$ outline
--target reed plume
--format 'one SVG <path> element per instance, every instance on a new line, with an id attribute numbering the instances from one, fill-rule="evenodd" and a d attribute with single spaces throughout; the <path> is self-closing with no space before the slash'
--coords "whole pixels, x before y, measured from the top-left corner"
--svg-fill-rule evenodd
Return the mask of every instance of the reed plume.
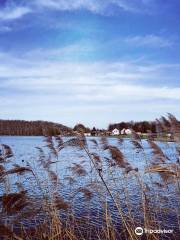
<path id="1" fill-rule="evenodd" d="M 46 147 L 48 147 L 48 148 L 54 157 L 55 155 L 56 159 L 58 157 L 58 153 L 55 146 L 53 141 L 53 137 L 51 136 L 45 136 L 45 140 L 44 140 L 46 143 Z"/>
<path id="2" fill-rule="evenodd" d="M 100 140 L 102 147 L 104 150 L 107 149 L 108 145 L 109 145 L 107 137 L 103 136 L 100 138 Z"/>
<path id="3" fill-rule="evenodd" d="M 139 150 L 143 150 L 143 148 L 140 136 L 132 129 L 131 131 L 132 131 L 131 139 L 131 143 L 134 145 L 135 149 L 139 151 Z"/>
<path id="4" fill-rule="evenodd" d="M 168 116 L 170 124 L 170 128 L 176 142 L 177 141 L 179 144 L 180 140 L 180 121 L 177 120 L 175 116 L 169 113 Z"/>
<path id="5" fill-rule="evenodd" d="M 133 170 L 133 169 L 129 163 L 125 158 L 123 154 L 118 148 L 114 146 L 108 145 L 105 150 L 108 149 L 110 152 L 112 158 L 115 162 L 120 168 L 124 168 L 129 171 Z"/>
<path id="6" fill-rule="evenodd" d="M 32 172 L 33 173 L 32 169 L 29 167 L 22 167 L 16 164 L 17 165 L 13 165 L 16 166 L 14 168 L 9 170 L 5 172 L 6 175 L 11 174 L 16 174 L 14 173 L 21 174 L 22 174 L 26 172 Z"/>
<path id="7" fill-rule="evenodd" d="M 0 161 L 3 160 L 13 157 L 13 152 L 10 146 L 9 146 L 5 144 L 1 144 L 2 150 L 1 151 L 2 153 L 0 155 Z"/>
<path id="8" fill-rule="evenodd" d="M 176 218 L 175 212 L 176 210 L 178 219 L 178 206 L 171 201 L 171 194 L 179 194 L 174 190 L 179 190 L 178 186 L 178 182 L 180 175 L 179 162 L 171 161 L 171 153 L 167 157 L 160 145 L 150 139 L 148 141 L 153 156 L 149 166 L 145 151 L 140 136 L 133 131 L 131 141 L 134 147 L 132 150 L 132 158 L 135 150 L 143 151 L 143 155 L 135 153 L 135 157 L 140 156 L 136 163 L 143 165 L 138 173 L 138 168 L 132 167 L 125 155 L 126 151 L 124 144 L 123 153 L 119 147 L 122 146 L 123 139 L 112 139 L 116 142 L 116 146 L 110 145 L 106 136 L 100 139 L 87 139 L 82 136 L 65 138 L 60 136 L 50 137 L 46 137 L 46 146 L 42 148 L 37 147 L 39 154 L 37 161 L 37 169 L 32 168 L 32 166 L 21 166 L 17 164 L 13 164 L 15 158 L 11 159 L 13 155 L 12 151 L 5 145 L 1 145 L 0 150 L 0 188 L 2 185 L 2 191 L 0 197 L 0 238 L 4 239 L 33 240 L 83 240 L 87 239 L 124 240 L 139 240 L 134 232 L 135 226 L 144 226 L 150 229 L 161 229 L 167 222 L 167 213 L 173 216 L 174 222 Z M 63 164 L 60 160 L 60 151 L 66 148 L 75 148 L 77 156 L 78 163 L 74 163 L 66 169 L 62 171 Z M 177 142 L 178 131 L 174 129 L 177 128 L 177 121 L 171 116 L 168 119 L 162 117 L 158 123 L 162 131 L 171 132 L 175 135 Z M 142 237 L 151 240 L 160 240 L 162 236 L 151 234 L 152 235 Z M 34 198 L 30 191 L 26 191 L 26 186 L 36 192 L 37 187 L 38 193 Z M 16 184 L 9 187 L 11 184 L 10 179 L 14 177 Z M 180 154 L 179 146 L 177 146 L 176 152 L 178 158 Z M 79 208 L 82 207 L 83 216 L 79 216 Z M 167 210 L 162 206 L 163 198 L 166 205 Z M 45 172 L 44 176 L 37 176 L 40 172 Z M 178 240 L 178 236 L 168 235 L 173 238 Z M 93 152 L 88 147 L 93 145 Z M 169 202 L 173 205 L 168 208 Z M 62 179 L 62 183 L 60 182 L 59 175 Z M 60 163 L 60 169 L 56 166 Z M 119 169 L 123 168 L 123 174 Z M 134 194 L 137 202 L 137 204 L 134 199 Z M 154 174 L 158 174 L 154 179 Z M 178 221 L 174 225 L 178 226 Z M 18 231 L 16 228 L 18 224 Z"/>
<path id="9" fill-rule="evenodd" d="M 1 198 L 0 196 L 0 201 L 2 201 L 3 209 L 7 214 L 13 214 L 17 213 L 25 208 L 28 204 L 27 197 L 26 195 L 27 191 L 21 191 L 23 192 L 16 193 L 4 194 Z"/>
<path id="10" fill-rule="evenodd" d="M 98 146 L 98 142 L 94 139 L 90 139 L 91 142 L 94 143 L 95 146 Z"/>
<path id="11" fill-rule="evenodd" d="M 10 239 L 14 238 L 12 239 L 22 240 L 22 238 L 18 238 L 14 232 L 10 229 L 10 227 L 0 222 L 0 239 L 1 237 L 5 239 Z"/>
<path id="12" fill-rule="evenodd" d="M 79 164 L 75 163 L 72 164 L 74 165 L 68 168 L 72 171 L 72 172 L 78 176 L 85 176 L 87 173 L 85 169 Z"/>
<path id="13" fill-rule="evenodd" d="M 163 152 L 159 146 L 154 142 L 150 140 L 148 140 L 148 142 L 151 148 L 153 156 L 152 161 L 153 164 L 162 163 L 163 163 L 167 160 L 169 160 L 169 159 Z"/>
<path id="14" fill-rule="evenodd" d="M 64 201 L 65 200 L 61 197 L 63 196 L 60 196 L 58 192 L 55 192 L 53 196 L 53 198 L 54 204 L 56 209 L 61 210 L 59 209 L 66 210 L 70 207 L 68 203 Z"/>
<path id="15" fill-rule="evenodd" d="M 83 193 L 86 199 L 89 200 L 93 197 L 93 193 L 87 188 L 85 187 L 81 187 L 77 189 L 77 191 Z"/>
<path id="16" fill-rule="evenodd" d="M 59 134 L 58 136 L 55 136 L 55 138 L 57 145 L 58 150 L 60 151 L 64 143 L 62 138 Z"/>

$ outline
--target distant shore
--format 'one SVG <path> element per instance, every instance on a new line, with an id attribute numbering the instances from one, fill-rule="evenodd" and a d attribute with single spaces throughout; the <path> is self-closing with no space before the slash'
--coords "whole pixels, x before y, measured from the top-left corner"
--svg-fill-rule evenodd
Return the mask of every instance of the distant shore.
<path id="1" fill-rule="evenodd" d="M 154 137 L 150 138 L 149 136 L 140 136 L 141 140 L 146 140 L 150 139 L 154 141 L 171 142 L 175 142 L 175 140 L 171 138 L 167 137 Z M 97 135 L 95 136 L 84 136 L 87 138 L 97 138 L 104 137 L 108 138 L 125 139 L 131 139 L 131 135 L 125 135 L 111 136 L 113 135 L 107 136 Z M 45 137 L 45 135 L 13 135 L 7 134 L 9 135 L 0 135 L 0 137 Z M 62 135 L 62 137 L 75 137 L 78 135 Z"/>

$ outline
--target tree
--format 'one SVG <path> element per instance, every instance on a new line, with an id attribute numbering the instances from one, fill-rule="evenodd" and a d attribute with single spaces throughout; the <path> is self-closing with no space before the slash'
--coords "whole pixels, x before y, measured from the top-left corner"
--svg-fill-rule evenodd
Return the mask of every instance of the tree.
<path id="1" fill-rule="evenodd" d="M 72 134 L 72 129 L 69 128 L 61 124 L 54 123 L 45 121 L 32 121 L 12 120 L 0 120 L 0 135 L 18 135 L 23 136 L 21 135 L 28 136 L 35 136 L 50 135 L 54 136 L 55 135 L 59 135 L 60 133 L 63 135 L 67 135 Z"/>
<path id="2" fill-rule="evenodd" d="M 83 124 L 79 123 L 75 125 L 73 129 L 73 130 L 78 132 L 81 133 L 85 133 L 87 129 Z"/>

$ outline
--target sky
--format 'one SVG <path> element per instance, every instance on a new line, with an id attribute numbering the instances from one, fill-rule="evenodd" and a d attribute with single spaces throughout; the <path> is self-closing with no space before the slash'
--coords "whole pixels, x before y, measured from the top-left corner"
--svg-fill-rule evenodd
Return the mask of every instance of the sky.
<path id="1" fill-rule="evenodd" d="M 168 113 L 173 113 L 178 119 L 180 115 L 180 0 L 29 0 L 0 0 L 0 119 L 48 120 L 60 123 L 72 127 L 77 123 L 82 123 L 90 127 L 106 128 L 109 123 L 128 121 L 153 120 Z"/>

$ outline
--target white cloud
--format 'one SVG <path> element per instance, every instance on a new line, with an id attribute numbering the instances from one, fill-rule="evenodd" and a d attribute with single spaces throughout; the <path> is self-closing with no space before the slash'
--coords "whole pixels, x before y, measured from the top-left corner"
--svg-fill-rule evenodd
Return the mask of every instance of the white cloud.
<path id="1" fill-rule="evenodd" d="M 179 88 L 172 87 L 167 81 L 171 79 L 172 84 L 175 77 L 175 83 L 179 75 L 180 64 L 148 64 L 140 62 L 130 62 L 126 61 L 110 62 L 88 62 L 66 61 L 60 60 L 58 56 L 62 56 L 64 54 L 74 53 L 74 51 L 78 51 L 78 46 L 75 47 L 71 46 L 60 49 L 45 51 L 40 49 L 29 53 L 25 53 L 21 58 L 12 57 L 11 55 L 4 54 L 0 54 L 0 60 L 2 63 L 0 67 L 0 76 L 3 81 L 1 79 L 1 87 L 11 88 L 24 91 L 32 90 L 53 91 L 57 92 L 62 88 L 69 92 L 73 92 L 79 98 L 81 97 L 85 99 L 85 94 L 89 99 L 89 95 L 93 96 L 92 100 L 102 98 L 103 102 L 106 97 L 112 99 L 128 97 L 133 96 L 138 99 L 155 98 L 162 98 L 178 100 L 180 99 L 180 95 Z M 148 81 L 152 83 L 152 85 L 147 85 Z"/>
<path id="2" fill-rule="evenodd" d="M 140 81 L 145 82 L 145 80 L 152 80 L 154 79 L 157 84 L 158 80 L 166 80 L 171 79 L 171 83 L 175 76 L 179 77 L 180 64 L 162 64 L 164 63 L 154 64 L 146 61 L 144 58 L 140 59 L 132 59 L 128 61 L 122 61 L 106 62 L 100 61 L 92 62 L 86 62 L 80 61 L 82 55 L 90 54 L 94 49 L 92 45 L 87 44 L 83 42 L 78 43 L 59 48 L 51 49 L 41 49 L 41 48 L 27 52 L 21 53 L 18 57 L 1 52 L 0 53 L 0 60 L 2 63 L 0 66 L 0 73 L 1 77 L 30 77 L 34 76 L 41 77 L 52 77 L 67 74 L 64 79 L 67 79 L 67 76 L 82 78 L 89 76 L 93 82 L 93 77 L 102 81 L 108 81 L 108 79 L 114 81 Z M 14 71 L 9 71 L 11 69 Z M 97 74 L 94 76 L 93 74 Z"/>
<path id="3" fill-rule="evenodd" d="M 4 21 L 8 20 L 12 20 L 21 18 L 22 17 L 30 12 L 31 12 L 30 8 L 21 6 L 9 6 L 5 8 L 0 10 L 0 20 L 4 20 Z"/>
<path id="4" fill-rule="evenodd" d="M 115 7 L 125 11 L 134 12 L 148 12 L 148 8 L 152 10 L 152 6 L 154 6 L 155 1 L 153 0 L 146 1 L 144 0 L 132 0 L 134 1 L 128 0 L 75 0 L 77 1 L 71 0 L 45 0 L 47 1 L 41 0 L 34 0 L 34 2 L 38 7 L 42 7 L 59 10 L 62 11 L 72 11 L 81 9 L 85 9 L 92 12 L 97 13 L 103 14 L 104 13 L 108 13 L 111 7 Z"/>
<path id="5" fill-rule="evenodd" d="M 94 13 L 103 13 L 106 8 L 111 4 L 111 1 L 105 0 L 75 0 L 77 1 L 71 0 L 45 0 L 47 1 L 41 0 L 35 0 L 35 2 L 36 6 L 46 8 L 53 9 L 61 11 L 72 11 L 84 9 Z"/>
<path id="6" fill-rule="evenodd" d="M 142 46 L 162 48 L 165 47 L 171 47 L 173 44 L 173 42 L 167 38 L 164 37 L 151 34 L 152 35 L 137 36 L 127 37 L 125 40 L 126 43 L 131 44 L 137 46 Z"/>
<path id="7" fill-rule="evenodd" d="M 0 9 L 0 20 L 7 21 L 13 20 L 21 18 L 31 12 L 37 13 L 41 10 L 48 9 L 60 11 L 70 11 L 83 10 L 81 9 L 87 10 L 93 13 L 99 14 L 103 14 L 108 15 L 113 13 L 113 9 L 119 9 L 125 11 L 139 13 L 147 13 L 152 11 L 152 6 L 156 5 L 154 0 L 147 1 L 143 0 L 136 0 L 132 1 L 128 0 L 40 0 L 24 1 L 22 5 L 21 2 L 15 4 L 13 1 L 8 0 L 5 8 Z"/>
<path id="8" fill-rule="evenodd" d="M 130 119 L 130 113 L 139 113 L 138 119 L 152 117 L 156 112 L 156 117 L 166 112 L 179 113 L 180 92 L 180 88 L 167 83 L 169 79 L 179 78 L 179 74 L 180 64 L 148 64 L 140 61 L 96 62 L 70 62 L 59 60 L 58 55 L 66 54 L 70 52 L 77 51 L 78 47 L 68 46 L 70 48 L 45 51 L 42 50 L 34 51 L 25 54 L 20 58 L 6 54 L 0 52 L 0 101 L 2 117 L 11 117 L 31 119 L 44 119 L 58 121 L 68 124 L 74 124 L 78 121 L 84 121 L 87 125 L 95 121 L 101 127 L 111 121 L 116 121 L 123 114 L 127 115 L 120 118 L 125 120 L 128 115 Z M 147 85 L 147 82 L 154 82 L 152 85 Z M 164 82 L 158 84 L 160 79 Z M 135 118 L 132 115 L 131 119 Z"/>

